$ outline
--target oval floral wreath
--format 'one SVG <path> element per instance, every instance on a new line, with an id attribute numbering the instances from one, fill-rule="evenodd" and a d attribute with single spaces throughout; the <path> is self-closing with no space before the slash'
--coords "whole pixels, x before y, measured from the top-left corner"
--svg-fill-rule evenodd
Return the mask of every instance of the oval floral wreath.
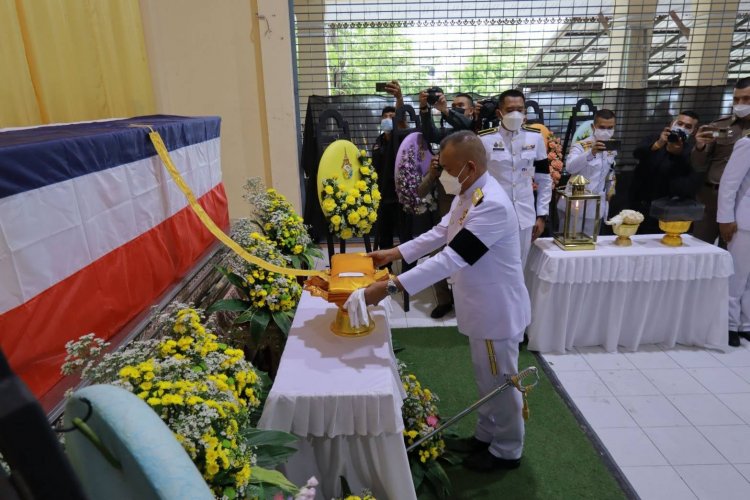
<path id="1" fill-rule="evenodd" d="M 370 233 L 373 224 L 377 219 L 377 212 L 381 197 L 376 181 L 378 176 L 372 167 L 372 162 L 366 155 L 366 151 L 360 150 L 360 157 L 361 166 L 359 170 L 360 180 L 356 182 L 355 186 L 347 190 L 336 178 L 327 178 L 322 181 L 323 189 L 321 195 L 323 212 L 329 223 L 329 231 L 344 240 L 356 236 L 363 236 Z"/>
<path id="2" fill-rule="evenodd" d="M 411 145 L 402 157 L 399 167 L 397 177 L 395 181 L 398 200 L 402 205 L 403 209 L 406 213 L 417 215 L 425 213 L 428 209 L 431 210 L 436 209 L 436 202 L 430 193 L 424 199 L 418 195 L 418 188 L 422 181 L 421 170 L 417 167 L 415 155 L 415 148 Z"/>

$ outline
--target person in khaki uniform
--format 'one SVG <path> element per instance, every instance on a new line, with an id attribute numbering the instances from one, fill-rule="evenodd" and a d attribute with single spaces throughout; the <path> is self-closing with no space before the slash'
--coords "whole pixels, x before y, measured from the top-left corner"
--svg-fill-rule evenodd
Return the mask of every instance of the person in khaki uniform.
<path id="1" fill-rule="evenodd" d="M 698 172 L 705 172 L 705 180 L 698 192 L 697 199 L 706 206 L 703 220 L 694 223 L 693 235 L 706 242 L 713 244 L 720 235 L 717 219 L 717 203 L 719 187 L 722 175 L 732 153 L 735 144 L 750 128 L 750 76 L 736 81 L 733 97 L 733 115 L 721 118 L 707 125 L 700 127 L 696 136 L 696 144 L 691 154 L 691 166 Z M 725 242 L 721 241 L 722 247 Z"/>

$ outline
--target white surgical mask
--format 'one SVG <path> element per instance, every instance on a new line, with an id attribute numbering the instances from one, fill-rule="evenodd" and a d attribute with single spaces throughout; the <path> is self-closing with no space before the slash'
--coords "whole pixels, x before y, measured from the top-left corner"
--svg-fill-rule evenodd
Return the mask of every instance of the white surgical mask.
<path id="1" fill-rule="evenodd" d="M 461 191 L 462 183 L 459 178 L 464 169 L 466 165 L 464 165 L 458 175 L 454 177 L 445 170 L 443 170 L 439 178 L 439 182 L 440 181 L 446 193 L 450 195 L 458 195 Z"/>
<path id="2" fill-rule="evenodd" d="M 524 120 L 524 116 L 522 112 L 517 111 L 513 111 L 502 115 L 502 125 L 508 130 L 513 132 L 518 131 L 521 127 Z"/>
<path id="3" fill-rule="evenodd" d="M 594 131 L 594 138 L 599 141 L 605 141 L 611 139 L 614 133 L 614 129 L 600 129 L 596 128 Z"/>
<path id="4" fill-rule="evenodd" d="M 389 132 L 393 130 L 393 122 L 391 118 L 385 118 L 381 120 L 381 122 L 380 127 L 382 132 Z"/>
<path id="5" fill-rule="evenodd" d="M 735 115 L 739 118 L 744 118 L 750 115 L 750 104 L 736 104 L 738 105 L 734 105 L 733 110 Z"/>

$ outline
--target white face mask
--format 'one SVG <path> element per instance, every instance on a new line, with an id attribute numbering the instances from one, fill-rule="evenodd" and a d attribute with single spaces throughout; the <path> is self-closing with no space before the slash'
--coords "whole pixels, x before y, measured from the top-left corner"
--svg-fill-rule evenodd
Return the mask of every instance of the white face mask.
<path id="1" fill-rule="evenodd" d="M 462 168 L 458 175 L 454 177 L 445 170 L 443 170 L 439 178 L 439 182 L 440 181 L 446 193 L 450 195 L 456 195 L 460 194 L 462 186 L 462 182 L 458 180 L 461 174 L 465 168 L 466 164 Z"/>
<path id="2" fill-rule="evenodd" d="M 733 110 L 735 115 L 739 118 L 744 118 L 750 115 L 750 104 L 736 104 L 738 105 L 734 105 Z"/>
<path id="3" fill-rule="evenodd" d="M 507 114 L 503 114 L 502 119 L 502 123 L 503 127 L 510 131 L 514 132 L 519 130 L 522 126 L 524 119 L 524 114 L 518 111 L 513 111 Z"/>
<path id="4" fill-rule="evenodd" d="M 381 126 L 380 124 L 381 131 L 385 132 L 389 132 L 393 130 L 393 122 L 391 118 L 385 118 L 381 120 Z"/>
<path id="5" fill-rule="evenodd" d="M 594 129 L 594 138 L 599 141 L 605 141 L 611 139 L 614 133 L 614 129 Z"/>

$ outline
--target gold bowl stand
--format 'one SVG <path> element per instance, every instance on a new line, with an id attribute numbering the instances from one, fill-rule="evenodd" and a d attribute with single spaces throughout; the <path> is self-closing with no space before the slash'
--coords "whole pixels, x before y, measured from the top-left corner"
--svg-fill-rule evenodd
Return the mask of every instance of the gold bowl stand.
<path id="1" fill-rule="evenodd" d="M 620 246 L 626 247 L 632 245 L 632 241 L 629 237 L 635 235 L 640 224 L 624 224 L 613 225 L 613 232 L 617 237 L 614 242 L 615 245 Z"/>
<path id="2" fill-rule="evenodd" d="M 659 220 L 659 228 L 666 233 L 661 240 L 661 243 L 668 246 L 677 247 L 682 246 L 683 243 L 680 235 L 688 231 L 692 222 L 693 221 L 667 221 Z"/>
<path id="3" fill-rule="evenodd" d="M 356 328 L 351 326 L 349 316 L 347 311 L 340 307 L 339 307 L 334 321 L 331 325 L 331 329 L 334 334 L 344 337 L 359 337 L 366 336 L 374 330 L 375 324 L 368 310 L 369 325 Z"/>

